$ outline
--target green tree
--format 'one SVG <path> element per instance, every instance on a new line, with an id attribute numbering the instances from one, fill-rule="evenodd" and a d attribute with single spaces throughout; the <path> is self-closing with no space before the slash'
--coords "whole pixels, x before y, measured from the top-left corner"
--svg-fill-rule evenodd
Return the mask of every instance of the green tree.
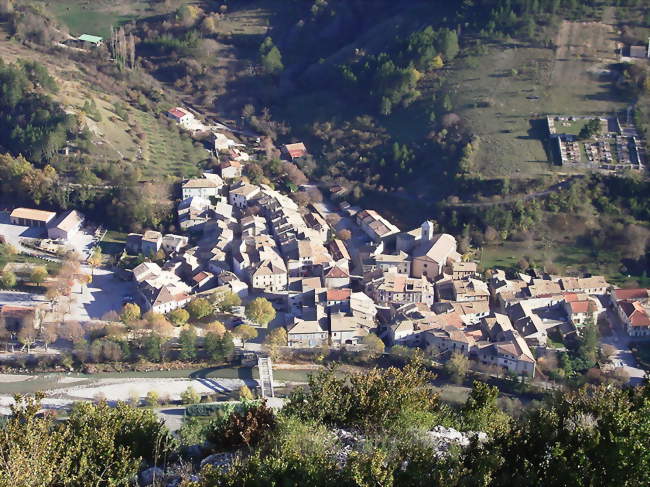
<path id="1" fill-rule="evenodd" d="M 463 382 L 469 370 L 469 360 L 465 354 L 454 352 L 444 366 L 445 371 L 451 378 L 454 383 L 459 384 Z"/>
<path id="2" fill-rule="evenodd" d="M 187 306 L 187 310 L 193 320 L 200 320 L 212 314 L 214 310 L 212 305 L 207 299 L 203 298 L 196 298 L 190 302 Z"/>
<path id="3" fill-rule="evenodd" d="M 440 35 L 440 49 L 447 60 L 451 60 L 455 58 L 458 54 L 460 49 L 459 46 L 458 36 L 454 30 L 447 29 L 443 29 Z"/>
<path id="4" fill-rule="evenodd" d="M 103 255 L 100 246 L 95 246 L 92 251 L 91 255 L 88 257 L 87 261 L 91 268 L 91 275 L 94 276 L 94 269 L 102 264 L 103 260 Z"/>
<path id="5" fill-rule="evenodd" d="M 278 48 L 274 45 L 267 51 L 261 53 L 261 61 L 263 68 L 265 72 L 272 75 L 276 75 L 280 73 L 284 70 L 284 66 L 282 60 L 282 56 Z"/>
<path id="6" fill-rule="evenodd" d="M 264 345 L 270 356 L 273 361 L 276 361 L 279 357 L 279 353 L 280 347 L 287 346 L 287 342 L 288 338 L 287 334 L 286 329 L 282 327 L 278 327 L 268 333 L 264 341 Z"/>
<path id="7" fill-rule="evenodd" d="M 35 397 L 17 396 L 15 403 L 11 407 L 11 415 L 6 423 L 0 429 L 0 483 L 3 487 L 18 486 L 38 486 L 63 485 L 70 469 L 70 450 L 64 434 L 57 428 L 52 418 L 48 416 L 37 417 L 41 407 L 40 402 L 45 395 L 38 393 Z M 135 473 L 137 467 L 129 458 L 129 473 Z"/>
<path id="8" fill-rule="evenodd" d="M 30 279 L 34 284 L 41 285 L 45 280 L 48 276 L 48 272 L 45 266 L 38 266 L 33 269 L 30 276 Z"/>
<path id="9" fill-rule="evenodd" d="M 462 425 L 464 429 L 468 430 L 485 432 L 489 434 L 503 434 L 509 430 L 509 417 L 498 409 L 497 400 L 499 393 L 498 388 L 479 381 L 474 381 L 472 390 L 465 404 L 461 409 Z"/>
<path id="10" fill-rule="evenodd" d="M 143 343 L 143 348 L 144 354 L 147 359 L 152 362 L 161 362 L 163 358 L 162 347 L 163 349 L 163 340 L 157 333 L 152 333 L 144 338 Z"/>
<path id="11" fill-rule="evenodd" d="M 290 394 L 289 399 L 282 411 L 289 415 L 294 415 L 304 420 L 312 420 L 329 425 L 346 428 L 367 428 L 375 431 L 395 426 L 403 422 L 407 424 L 417 421 L 422 427 L 427 428 L 439 423 L 440 410 L 437 396 L 430 383 L 434 376 L 424 368 L 420 361 L 414 361 L 402 368 L 374 369 L 341 377 L 337 376 L 335 368 L 332 367 L 310 375 L 308 387 L 297 389 Z"/>
<path id="12" fill-rule="evenodd" d="M 190 385 L 186 390 L 181 393 L 181 400 L 182 404 L 186 404 L 187 405 L 192 404 L 196 404 L 200 402 L 201 398 L 200 394 Z"/>
<path id="13" fill-rule="evenodd" d="M 271 303 L 266 298 L 259 297 L 251 301 L 245 308 L 246 317 L 255 323 L 260 325 L 265 326 L 276 317 L 276 312 Z"/>
<path id="14" fill-rule="evenodd" d="M 177 326 L 184 325 L 188 321 L 190 316 L 187 310 L 181 308 L 174 310 L 169 313 L 169 318 L 172 323 Z"/>
<path id="15" fill-rule="evenodd" d="M 415 358 L 420 352 L 413 348 L 402 345 L 395 345 L 390 348 L 390 354 L 394 357 L 400 359 L 403 363 L 407 363 L 411 360 Z"/>
<path id="16" fill-rule="evenodd" d="M 585 362 L 585 368 L 593 366 L 597 360 L 599 341 L 599 336 L 598 327 L 594 324 L 593 320 L 588 320 L 585 324 L 581 331 L 581 335 L 577 352 L 579 358 Z"/>
<path id="17" fill-rule="evenodd" d="M 177 20 L 185 26 L 189 27 L 195 24 L 201 16 L 202 12 L 200 8 L 194 5 L 183 5 L 177 10 L 176 15 Z"/>
<path id="18" fill-rule="evenodd" d="M 1 281 L 2 285 L 5 289 L 10 289 L 16 286 L 17 282 L 17 280 L 16 276 L 13 272 L 8 270 L 2 273 Z"/>
<path id="19" fill-rule="evenodd" d="M 180 349 L 179 358 L 183 361 L 192 361 L 196 359 L 197 350 L 196 349 L 197 336 L 196 332 L 195 327 L 191 326 L 187 326 L 181 330 L 179 337 L 179 341 Z"/>
<path id="20" fill-rule="evenodd" d="M 647 466 L 650 459 L 650 405 L 647 386 L 636 391 L 625 391 L 609 385 L 582 389 L 564 394 L 556 394 L 549 406 L 535 410 L 517 422 L 509 433 L 497 436 L 484 448 L 497 455 L 496 464 L 500 466 L 494 474 L 500 485 L 549 485 L 554 486 L 585 485 L 650 485 L 650 471 Z M 631 450 L 639 453 L 630 457 Z"/>
<path id="21" fill-rule="evenodd" d="M 247 400 L 249 401 L 254 399 L 253 394 L 249 388 L 245 385 L 244 385 L 240 387 L 239 392 L 239 399 L 243 401 Z"/>
<path id="22" fill-rule="evenodd" d="M 227 292 L 222 298 L 217 305 L 221 311 L 228 312 L 232 311 L 233 307 L 241 305 L 241 298 L 236 294 L 232 292 Z"/>
<path id="23" fill-rule="evenodd" d="M 160 397 L 159 395 L 156 391 L 152 390 L 146 394 L 145 399 L 145 403 L 148 407 L 153 408 L 159 406 L 160 402 Z"/>
<path id="24" fill-rule="evenodd" d="M 601 129 L 601 123 L 599 119 L 595 118 L 586 123 L 579 133 L 578 138 L 583 140 L 592 138 L 596 135 L 600 133 Z"/>
<path id="25" fill-rule="evenodd" d="M 114 462 L 118 463 L 123 457 L 134 459 L 137 467 L 142 460 L 154 464 L 164 464 L 169 454 L 173 452 L 177 443 L 162 420 L 151 410 L 135 408 L 119 401 L 115 407 L 108 406 L 104 401 L 97 404 L 88 402 L 76 403 L 69 417 L 69 439 L 72 444 L 79 444 L 78 452 L 86 455 L 89 462 L 95 467 L 98 481 L 102 473 Z M 107 486 L 114 485 L 106 480 L 114 477 L 106 475 L 103 483 L 98 484 L 90 480 L 69 485 L 103 485 Z M 108 451 L 105 450 L 105 445 L 109 447 Z M 83 460 L 78 464 L 83 465 Z"/>
<path id="26" fill-rule="evenodd" d="M 376 335 L 372 334 L 368 334 L 362 338 L 361 343 L 366 346 L 366 350 L 370 357 L 376 357 L 382 354 L 385 350 L 385 346 L 382 340 Z"/>
<path id="27" fill-rule="evenodd" d="M 141 309 L 137 304 L 133 303 L 126 303 L 123 307 L 120 315 L 120 319 L 127 325 L 141 318 Z"/>
<path id="28" fill-rule="evenodd" d="M 211 361 L 219 363 L 229 359 L 234 351 L 234 344 L 232 339 L 232 335 L 229 331 L 221 334 L 214 332 L 208 332 L 205 337 L 204 346 L 205 351 L 208 357 Z"/>
<path id="29" fill-rule="evenodd" d="M 183 419 L 183 423 L 178 432 L 179 439 L 182 446 L 202 445 L 206 440 L 206 425 L 200 418 L 185 416 Z"/>
<path id="30" fill-rule="evenodd" d="M 241 324 L 233 330 L 233 334 L 241 339 L 243 343 L 249 340 L 255 339 L 258 335 L 257 331 L 254 327 L 245 324 Z"/>

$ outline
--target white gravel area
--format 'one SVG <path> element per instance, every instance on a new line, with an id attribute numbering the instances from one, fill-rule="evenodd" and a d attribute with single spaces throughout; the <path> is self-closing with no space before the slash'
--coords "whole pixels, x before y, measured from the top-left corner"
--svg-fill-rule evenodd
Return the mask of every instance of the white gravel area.
<path id="1" fill-rule="evenodd" d="M 173 400 L 179 400 L 181 395 L 190 385 L 199 393 L 227 392 L 239 389 L 242 385 L 257 386 L 257 380 L 246 381 L 238 379 L 187 379 L 183 378 L 171 379 L 130 378 L 125 380 L 115 379 L 101 379 L 92 384 L 56 390 L 56 394 L 81 399 L 94 399 L 103 395 L 108 401 L 124 401 L 130 399 L 135 393 L 142 399 L 151 391 L 155 391 L 162 398 Z"/>
<path id="2" fill-rule="evenodd" d="M 31 375 L 9 374 L 0 374 L 0 383 L 8 383 L 21 382 L 31 380 L 33 380 L 36 376 Z"/>

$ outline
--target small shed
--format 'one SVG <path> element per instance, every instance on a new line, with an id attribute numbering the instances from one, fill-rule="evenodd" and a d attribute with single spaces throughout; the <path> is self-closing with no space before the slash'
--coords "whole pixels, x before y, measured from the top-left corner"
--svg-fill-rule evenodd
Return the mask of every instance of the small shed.
<path id="1" fill-rule="evenodd" d="M 287 144 L 283 146 L 283 153 L 292 161 L 305 156 L 307 152 L 306 146 L 301 142 L 297 142 L 299 143 Z"/>
<path id="2" fill-rule="evenodd" d="M 101 37 L 88 34 L 82 34 L 78 39 L 79 41 L 93 45 L 95 47 L 100 47 L 103 43 L 103 38 Z"/>

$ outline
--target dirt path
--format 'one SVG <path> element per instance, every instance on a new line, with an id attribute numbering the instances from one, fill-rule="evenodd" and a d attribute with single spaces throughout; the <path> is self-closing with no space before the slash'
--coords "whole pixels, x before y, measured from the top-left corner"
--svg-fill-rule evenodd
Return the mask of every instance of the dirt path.
<path id="1" fill-rule="evenodd" d="M 589 82 L 589 74 L 590 70 L 583 59 L 596 57 L 600 60 L 614 57 L 616 45 L 613 39 L 615 33 L 612 26 L 601 22 L 577 22 L 563 21 L 559 29 L 555 42 L 557 46 L 552 79 L 552 84 L 569 84 L 585 82 Z"/>

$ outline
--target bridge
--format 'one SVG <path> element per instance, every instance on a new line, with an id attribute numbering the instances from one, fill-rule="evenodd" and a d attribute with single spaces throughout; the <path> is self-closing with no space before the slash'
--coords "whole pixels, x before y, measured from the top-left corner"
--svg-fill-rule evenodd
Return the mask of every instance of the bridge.
<path id="1" fill-rule="evenodd" d="M 273 377 L 272 368 L 272 363 L 270 358 L 266 357 L 258 356 L 259 382 L 260 382 L 261 392 L 262 397 L 266 398 L 269 397 L 274 397 Z"/>

